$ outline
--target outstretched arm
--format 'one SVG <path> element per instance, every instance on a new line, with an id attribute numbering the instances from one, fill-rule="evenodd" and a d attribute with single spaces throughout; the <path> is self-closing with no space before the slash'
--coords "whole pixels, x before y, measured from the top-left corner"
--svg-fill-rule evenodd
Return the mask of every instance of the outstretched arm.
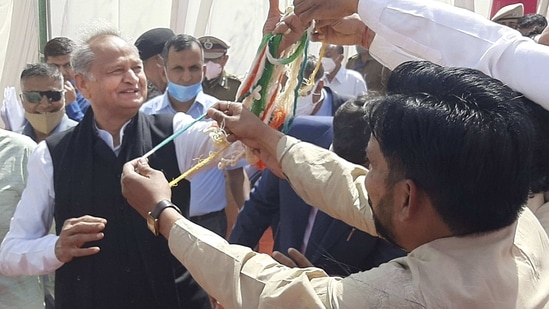
<path id="1" fill-rule="evenodd" d="M 314 284 L 313 280 L 331 280 L 323 270 L 311 268 L 307 269 L 294 269 L 279 264 L 268 255 L 257 253 L 246 247 L 228 244 L 223 238 L 185 219 L 174 208 L 166 208 L 159 217 L 160 233 L 168 238 L 170 249 L 176 258 L 181 261 L 198 283 L 211 295 L 226 307 L 235 308 L 285 307 L 295 303 L 295 296 L 299 295 L 300 303 L 303 307 L 316 307 L 329 306 L 328 284 Z M 156 203 L 171 196 L 168 184 L 162 173 L 149 167 L 146 161 L 136 159 L 125 164 L 121 181 L 123 194 L 131 205 L 144 217 Z M 292 280 L 293 284 L 282 284 Z M 218 271 L 224 269 L 223 273 Z"/>

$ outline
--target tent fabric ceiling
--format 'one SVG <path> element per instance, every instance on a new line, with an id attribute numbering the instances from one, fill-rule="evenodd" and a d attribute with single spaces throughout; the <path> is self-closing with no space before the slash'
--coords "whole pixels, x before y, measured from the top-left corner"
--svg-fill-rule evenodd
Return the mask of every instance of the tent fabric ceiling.
<path id="1" fill-rule="evenodd" d="M 226 68 L 229 72 L 243 77 L 251 62 L 261 39 L 261 29 L 268 10 L 267 0 L 262 1 L 252 0 L 171 0 L 115 0 L 97 0 L 93 1 L 81 0 L 44 0 L 49 4 L 49 37 L 66 36 L 77 41 L 85 30 L 96 22 L 106 22 L 117 28 L 131 42 L 146 30 L 157 27 L 170 27 L 177 33 L 187 33 L 195 36 L 210 35 L 220 36 L 231 43 L 230 58 Z M 0 39 L 5 43 L 0 48 L 0 91 L 9 86 L 18 86 L 19 74 L 25 64 L 39 61 L 38 0 L 0 0 Z M 474 11 L 484 16 L 489 16 L 492 0 L 436 0 Z M 539 0 L 538 11 L 546 14 L 548 0 Z M 280 0 L 280 6 L 284 8 L 292 5 L 293 0 Z M 318 51 L 319 45 L 312 45 L 311 52 Z"/>

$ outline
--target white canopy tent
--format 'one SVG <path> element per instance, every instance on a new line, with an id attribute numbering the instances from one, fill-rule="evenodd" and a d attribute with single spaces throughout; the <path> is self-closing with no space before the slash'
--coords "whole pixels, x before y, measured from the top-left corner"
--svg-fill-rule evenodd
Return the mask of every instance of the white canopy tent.
<path id="1" fill-rule="evenodd" d="M 169 27 L 177 33 L 187 33 L 197 37 L 208 34 L 218 36 L 230 42 L 232 46 L 228 53 L 230 57 L 226 70 L 240 76 L 244 75 L 254 56 L 261 39 L 261 29 L 268 10 L 268 0 L 93 0 L 0 0 L 0 40 L 5 43 L 0 46 L 0 91 L 9 86 L 19 87 L 19 75 L 25 64 L 40 61 L 40 21 L 43 21 L 42 31 L 47 30 L 46 40 L 58 36 L 65 36 L 78 41 L 82 32 L 96 22 L 106 22 L 119 29 L 123 35 L 132 42 L 142 33 L 149 29 L 157 27 Z M 437 0 L 468 9 L 484 16 L 489 16 L 493 0 Z M 546 16 L 548 0 L 540 0 L 537 11 Z M 280 6 L 283 8 L 292 5 L 293 0 L 280 0 Z M 39 5 L 47 8 L 43 12 L 44 20 L 39 18 Z M 313 53 L 319 49 L 317 45 L 310 49 Z"/>

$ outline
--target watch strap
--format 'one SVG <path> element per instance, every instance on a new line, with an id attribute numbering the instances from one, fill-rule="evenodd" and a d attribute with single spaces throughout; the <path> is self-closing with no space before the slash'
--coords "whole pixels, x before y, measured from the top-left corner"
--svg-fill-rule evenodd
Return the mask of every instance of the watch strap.
<path id="1" fill-rule="evenodd" d="M 151 217 L 157 220 L 162 212 L 167 208 L 173 208 L 178 212 L 181 214 L 181 212 L 179 208 L 169 200 L 165 199 L 165 200 L 160 201 L 152 210 L 149 214 Z"/>
<path id="2" fill-rule="evenodd" d="M 148 213 L 147 220 L 147 226 L 152 233 L 156 236 L 160 235 L 159 234 L 159 224 L 158 219 L 161 214 L 164 210 L 168 208 L 172 208 L 179 212 L 181 215 L 181 212 L 179 208 L 169 200 L 166 199 L 161 201 Z"/>

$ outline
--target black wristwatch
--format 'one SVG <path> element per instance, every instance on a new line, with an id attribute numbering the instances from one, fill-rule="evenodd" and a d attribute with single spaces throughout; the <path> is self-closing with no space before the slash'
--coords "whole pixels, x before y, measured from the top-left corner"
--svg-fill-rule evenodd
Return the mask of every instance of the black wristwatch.
<path id="1" fill-rule="evenodd" d="M 161 213 L 167 208 L 172 208 L 174 209 L 181 214 L 181 212 L 179 208 L 169 200 L 162 200 L 148 213 L 147 220 L 147 225 L 149 229 L 155 236 L 159 236 L 159 226 L 158 219 Z"/>

